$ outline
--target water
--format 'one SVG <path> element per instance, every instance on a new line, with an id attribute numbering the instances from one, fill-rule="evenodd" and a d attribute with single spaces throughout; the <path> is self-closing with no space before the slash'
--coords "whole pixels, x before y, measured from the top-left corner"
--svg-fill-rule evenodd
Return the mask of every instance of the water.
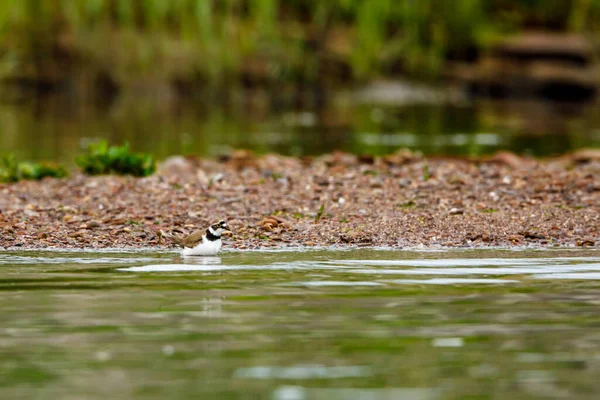
<path id="1" fill-rule="evenodd" d="M 494 153 L 500 149 L 541 156 L 549 156 L 584 147 L 600 146 L 600 121 L 595 104 L 526 103 L 517 101 L 471 103 L 467 102 L 406 102 L 380 104 L 370 97 L 368 103 L 352 101 L 350 96 L 340 96 L 340 100 L 323 109 L 279 109 L 240 102 L 228 107 L 204 106 L 196 104 L 150 104 L 142 99 L 118 102 L 105 109 L 86 106 L 73 101 L 52 99 L 34 104 L 0 104 L 0 154 L 13 151 L 21 160 L 52 160 L 74 165 L 74 157 L 86 148 L 89 142 L 103 138 L 116 145 L 128 141 L 135 150 L 148 152 L 162 159 L 174 154 L 190 154 L 205 156 L 224 154 L 236 148 L 252 149 L 260 153 L 275 152 L 291 155 L 316 155 L 337 150 L 361 154 L 388 154 L 402 147 L 422 151 L 426 154 L 477 155 Z"/>
<path id="2" fill-rule="evenodd" d="M 126 252 L 0 252 L 0 398 L 73 399 L 263 399 L 285 400 L 308 399 L 517 399 L 562 398 L 595 399 L 600 388 L 600 250 L 481 250 L 433 252 L 369 250 L 327 251 L 224 252 L 218 257 L 181 259 L 176 253 L 150 251 Z"/>

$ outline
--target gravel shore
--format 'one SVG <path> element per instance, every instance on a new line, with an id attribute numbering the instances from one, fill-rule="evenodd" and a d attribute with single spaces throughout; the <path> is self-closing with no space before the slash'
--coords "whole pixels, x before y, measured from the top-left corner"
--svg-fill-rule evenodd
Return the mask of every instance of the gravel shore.
<path id="1" fill-rule="evenodd" d="M 275 155 L 257 156 L 242 150 L 218 160 L 173 157 L 162 163 L 157 174 L 147 178 L 111 176 L 88 177 L 77 173 L 68 178 L 0 184 L 0 248 L 70 248 L 173 247 L 157 235 L 158 230 L 189 232 L 220 219 L 227 219 L 235 234 L 226 238 L 224 246 L 231 248 L 265 248 L 295 246 L 387 246 L 397 248 L 420 246 L 433 247 L 522 246 L 600 246 L 600 158 L 596 149 L 547 160 L 526 159 L 507 152 L 483 159 L 426 158 L 404 151 L 383 157 L 358 157 L 341 152 L 313 158 L 292 158 Z"/>

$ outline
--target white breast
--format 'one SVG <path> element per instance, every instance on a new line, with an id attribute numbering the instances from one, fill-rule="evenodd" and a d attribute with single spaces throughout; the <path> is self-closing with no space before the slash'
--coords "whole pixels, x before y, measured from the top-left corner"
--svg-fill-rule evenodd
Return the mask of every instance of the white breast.
<path id="1" fill-rule="evenodd" d="M 221 239 L 214 241 L 210 241 L 203 238 L 203 242 L 193 248 L 187 248 L 187 247 L 182 250 L 182 256 L 209 256 L 216 255 L 219 251 L 221 247 L 222 243 Z"/>

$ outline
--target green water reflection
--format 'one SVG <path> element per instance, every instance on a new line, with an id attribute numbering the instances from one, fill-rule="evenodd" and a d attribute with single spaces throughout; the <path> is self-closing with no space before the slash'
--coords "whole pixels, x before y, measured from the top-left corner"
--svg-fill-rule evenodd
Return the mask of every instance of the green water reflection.
<path id="1" fill-rule="evenodd" d="M 554 397 L 593 399 L 600 388 L 597 378 L 600 355 L 600 281 L 589 274 L 600 271 L 600 254 L 597 250 L 408 252 L 397 251 L 353 250 L 343 251 L 273 252 L 225 252 L 219 258 L 182 259 L 174 253 L 140 252 L 0 252 L 0 398 L 81 399 L 109 398 L 148 399 L 218 398 L 223 399 L 484 399 L 499 398 L 528 399 Z M 561 274 L 582 274 L 580 279 L 561 279 Z"/>
<path id="2" fill-rule="evenodd" d="M 300 111 L 289 109 L 275 109 L 269 104 L 240 101 L 227 107 L 186 104 L 158 103 L 142 100 L 117 103 L 107 108 L 91 107 L 72 101 L 54 99 L 32 104 L 0 104 L 0 153 L 13 152 L 22 160 L 56 160 L 72 164 L 74 158 L 91 141 L 104 138 L 117 145 L 128 140 L 134 149 L 152 153 L 160 159 L 175 154 L 190 154 L 210 156 L 226 153 L 235 148 L 248 148 L 261 153 L 276 152 L 291 155 L 313 155 L 336 150 L 343 150 L 359 154 L 386 154 L 405 147 L 431 154 L 477 155 L 492 153 L 500 149 L 541 156 L 548 156 L 583 147 L 600 146 L 600 121 L 592 106 L 549 103 L 495 102 L 449 104 L 383 105 L 334 102 L 327 109 Z"/>

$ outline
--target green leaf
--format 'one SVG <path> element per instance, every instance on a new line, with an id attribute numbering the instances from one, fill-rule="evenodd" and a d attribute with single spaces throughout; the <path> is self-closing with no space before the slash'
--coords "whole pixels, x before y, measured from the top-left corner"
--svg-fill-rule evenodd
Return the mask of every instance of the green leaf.
<path id="1" fill-rule="evenodd" d="M 322 216 L 324 211 L 324 204 L 322 204 L 319 209 L 315 217 L 315 223 L 318 223 Z"/>

